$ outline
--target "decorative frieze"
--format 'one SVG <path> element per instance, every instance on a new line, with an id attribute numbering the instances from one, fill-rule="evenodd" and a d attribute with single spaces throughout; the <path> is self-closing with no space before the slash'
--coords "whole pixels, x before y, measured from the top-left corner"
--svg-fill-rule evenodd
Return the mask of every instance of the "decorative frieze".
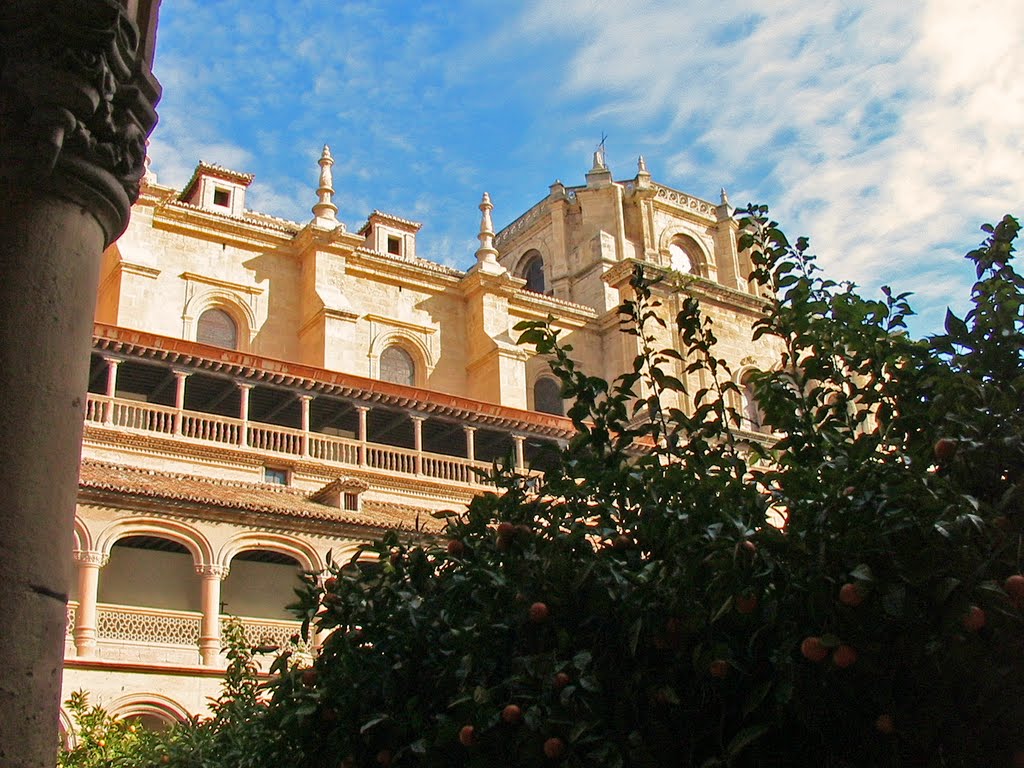
<path id="1" fill-rule="evenodd" d="M 717 220 L 717 207 L 710 203 L 661 185 L 651 184 L 655 191 L 656 199 L 667 202 L 711 220 Z"/>

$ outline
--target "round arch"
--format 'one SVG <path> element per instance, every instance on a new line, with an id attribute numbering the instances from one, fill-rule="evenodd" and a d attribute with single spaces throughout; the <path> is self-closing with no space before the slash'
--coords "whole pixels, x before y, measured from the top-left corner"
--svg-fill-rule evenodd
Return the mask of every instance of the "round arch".
<path id="1" fill-rule="evenodd" d="M 249 351 L 250 345 L 256 334 L 257 320 L 253 309 L 232 292 L 221 289 L 210 289 L 198 293 L 189 299 L 186 303 L 183 315 L 185 327 L 183 336 L 195 342 L 198 329 L 198 320 L 207 310 L 219 310 L 225 312 L 235 323 L 237 330 L 237 351 Z"/>
<path id="2" fill-rule="evenodd" d="M 531 243 L 519 257 L 515 258 L 512 274 L 528 282 L 524 289 L 543 294 L 550 288 L 549 272 L 550 266 L 542 251 Z"/>
<path id="3" fill-rule="evenodd" d="M 735 372 L 733 379 L 737 389 L 734 393 L 733 406 L 740 417 L 741 428 L 754 432 L 760 432 L 767 431 L 764 421 L 764 416 L 755 397 L 752 385 L 749 379 L 752 374 L 761 370 L 753 365 L 745 365 Z"/>
<path id="4" fill-rule="evenodd" d="M 77 741 L 72 721 L 69 715 L 62 704 L 59 709 L 58 720 L 59 740 L 61 745 L 66 749 L 74 749 L 77 745 Z"/>
<path id="5" fill-rule="evenodd" d="M 88 551 L 92 550 L 93 543 L 91 533 L 83 520 L 76 512 L 73 525 L 73 550 L 78 551 Z"/>
<path id="6" fill-rule="evenodd" d="M 268 550 L 294 558 L 303 570 L 316 573 L 321 572 L 325 567 L 316 549 L 306 542 L 298 538 L 280 534 L 253 531 L 240 533 L 229 539 L 220 549 L 216 562 L 225 567 L 230 567 L 232 559 L 241 552 L 251 550 Z"/>
<path id="7" fill-rule="evenodd" d="M 540 412 L 564 416 L 566 408 L 565 402 L 561 395 L 561 383 L 555 376 L 548 374 L 542 374 L 534 378 L 530 393 L 533 410 Z"/>
<path id="8" fill-rule="evenodd" d="M 177 722 L 182 722 L 189 719 L 189 713 L 182 705 L 170 698 L 161 694 L 153 693 L 136 693 L 123 696 L 110 702 L 107 708 L 108 713 L 115 718 L 123 720 L 131 717 L 148 718 L 154 719 L 169 726 Z"/>
<path id="9" fill-rule="evenodd" d="M 397 346 L 410 355 L 414 366 L 415 376 L 415 386 L 422 387 L 426 385 L 428 376 L 433 370 L 435 362 L 429 348 L 421 338 L 400 330 L 389 330 L 379 334 L 371 341 L 369 355 L 371 369 L 370 374 L 372 378 L 380 378 L 380 356 L 388 347 Z"/>
<path id="10" fill-rule="evenodd" d="M 378 559 L 375 554 L 362 550 L 367 544 L 354 542 L 349 542 L 336 549 L 332 548 L 330 554 L 333 565 L 339 567 L 343 567 L 350 563 L 354 557 L 358 557 L 359 562 L 374 562 Z"/>
<path id="11" fill-rule="evenodd" d="M 660 236 L 659 249 L 665 266 L 671 266 L 671 258 L 670 251 L 674 245 L 681 249 L 689 259 L 691 266 L 690 274 L 703 277 L 714 278 L 713 271 L 715 267 L 714 261 L 705 247 L 688 228 L 678 225 L 665 229 Z"/>
<path id="12" fill-rule="evenodd" d="M 202 533 L 188 525 L 175 521 L 139 517 L 116 521 L 103 531 L 96 540 L 96 548 L 104 554 L 110 556 L 112 546 L 119 540 L 129 536 L 153 536 L 168 539 L 184 546 L 193 557 L 194 565 L 198 566 L 214 562 L 212 545 Z"/>

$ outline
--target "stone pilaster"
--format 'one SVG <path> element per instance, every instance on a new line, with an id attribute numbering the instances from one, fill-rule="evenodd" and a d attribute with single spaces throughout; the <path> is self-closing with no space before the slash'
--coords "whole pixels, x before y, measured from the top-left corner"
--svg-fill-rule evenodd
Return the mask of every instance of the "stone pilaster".
<path id="1" fill-rule="evenodd" d="M 132 4 L 133 10 L 150 18 L 128 18 L 125 3 L 112 0 L 5 0 L 0 6 L 0 275 L 0 386 L 6 405 L 0 413 L 0 483 L 5 489 L 5 505 L 0 517 L 0 540 L 6 542 L 0 564 L 0 643 L 6 650 L 5 674 L 0 679 L 0 765 L 16 768 L 52 768 L 55 763 L 57 722 L 72 542 L 72 530 L 92 319 L 101 251 L 123 231 L 144 170 L 145 139 L 156 121 L 154 107 L 159 93 L 145 53 L 141 56 L 137 19 L 151 32 L 157 3 Z"/>

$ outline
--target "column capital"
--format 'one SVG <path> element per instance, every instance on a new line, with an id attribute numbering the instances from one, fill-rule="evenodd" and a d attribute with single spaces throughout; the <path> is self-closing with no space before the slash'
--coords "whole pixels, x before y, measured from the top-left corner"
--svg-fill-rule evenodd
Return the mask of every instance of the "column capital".
<path id="1" fill-rule="evenodd" d="M 409 418 L 414 422 L 421 423 L 427 419 L 427 417 L 423 415 L 413 414 L 409 414 Z"/>
<path id="2" fill-rule="evenodd" d="M 0 183 L 67 199 L 89 210 L 101 225 L 107 245 L 115 240 L 127 226 L 130 207 L 139 195 L 140 181 L 144 173 L 145 141 L 157 121 L 155 107 L 161 89 L 151 75 L 145 53 L 140 57 L 140 35 L 134 20 L 128 16 L 123 0 L 66 0 L 57 4 L 46 0 L 7 0 L 0 9 L 0 134 Z"/>
<path id="3" fill-rule="evenodd" d="M 173 375 L 177 378 L 186 378 L 190 376 L 194 371 L 188 369 L 178 368 L 172 368 L 171 371 Z"/>
<path id="4" fill-rule="evenodd" d="M 230 567 L 217 564 L 202 564 L 194 566 L 197 574 L 205 578 L 215 578 L 222 580 L 227 577 Z"/>
<path id="5" fill-rule="evenodd" d="M 256 386 L 252 383 L 247 381 L 237 381 L 236 379 L 235 383 L 237 387 L 241 390 L 252 390 Z"/>
<path id="6" fill-rule="evenodd" d="M 477 431 L 478 427 L 464 424 L 463 423 L 462 427 L 464 431 L 469 432 L 473 432 Z"/>
<path id="7" fill-rule="evenodd" d="M 299 401 L 308 402 L 315 398 L 315 395 L 307 394 L 300 394 L 296 396 Z"/>
<path id="8" fill-rule="evenodd" d="M 100 551 L 82 550 L 73 550 L 73 558 L 76 562 L 87 565 L 91 565 L 101 567 L 105 566 L 109 560 L 109 556 L 105 553 Z"/>

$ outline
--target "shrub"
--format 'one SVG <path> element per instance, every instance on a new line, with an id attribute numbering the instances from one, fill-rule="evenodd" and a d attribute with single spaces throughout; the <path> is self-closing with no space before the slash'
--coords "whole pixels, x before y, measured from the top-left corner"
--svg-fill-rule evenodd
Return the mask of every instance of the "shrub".
<path id="1" fill-rule="evenodd" d="M 619 310 L 640 351 L 631 370 L 611 384 L 581 372 L 554 330 L 542 323 L 520 323 L 521 339 L 549 357 L 578 433 L 539 481 L 497 467 L 498 493 L 477 497 L 464 515 L 450 515 L 444 540 L 415 543 L 389 534 L 348 564 L 333 564 L 330 588 L 310 576 L 298 607 L 307 624 L 329 633 L 311 671 L 280 663 L 267 720 L 303 766 L 756 766 L 1009 766 L 1024 746 L 1024 636 L 1019 598 L 1006 595 L 1001 585 L 1021 569 L 1024 408 L 1024 282 L 1010 264 L 1018 222 L 1006 216 L 969 257 L 978 269 L 971 310 L 963 319 L 947 314 L 945 333 L 917 342 L 905 334 L 907 293 L 870 300 L 821 276 L 803 238 L 791 246 L 763 208 L 752 208 L 743 222 L 743 245 L 753 253 L 756 278 L 774 294 L 754 332 L 781 345 L 782 365 L 755 375 L 755 394 L 778 440 L 769 445 L 744 441 L 732 403 L 737 391 L 724 362 L 716 357 L 714 327 L 693 298 L 684 298 L 676 323 L 683 350 L 658 349 L 659 295 L 676 288 L 636 267 L 632 296 Z M 668 406 L 666 394 L 683 390 L 679 369 L 705 380 L 691 412 Z"/>

